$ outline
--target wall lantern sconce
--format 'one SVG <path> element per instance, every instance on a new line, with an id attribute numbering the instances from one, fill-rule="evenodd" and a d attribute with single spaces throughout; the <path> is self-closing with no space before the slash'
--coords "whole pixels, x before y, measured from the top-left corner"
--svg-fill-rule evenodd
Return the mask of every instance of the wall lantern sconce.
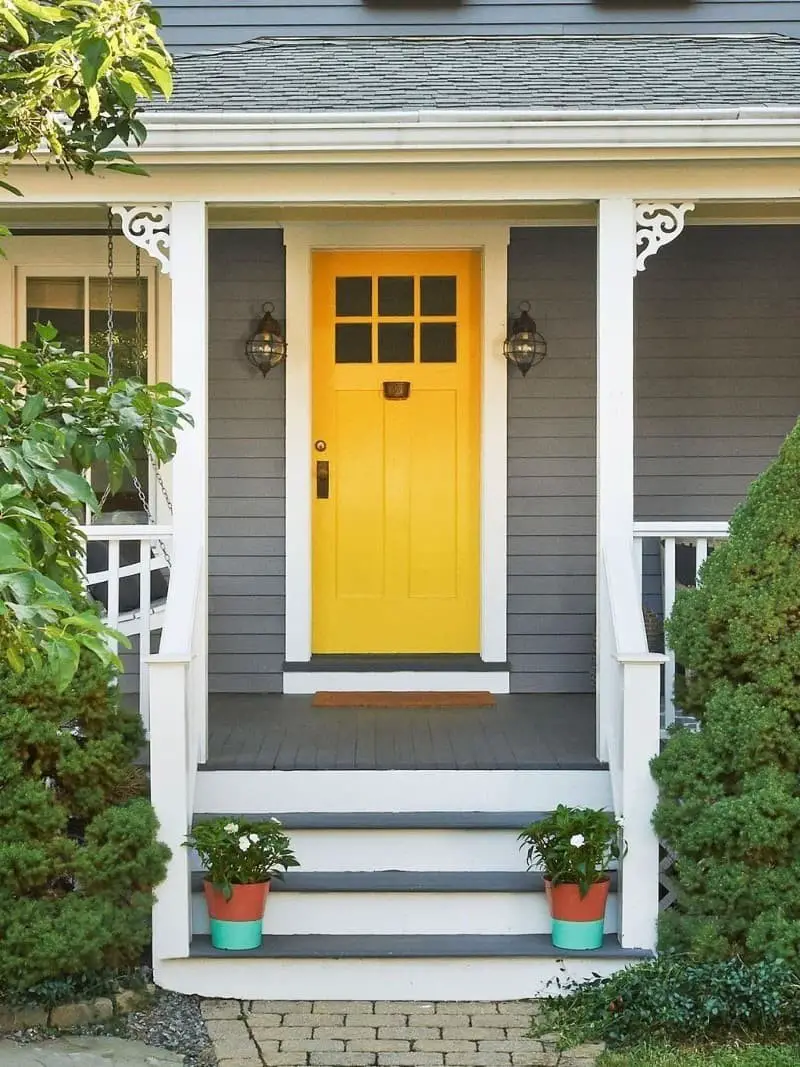
<path id="1" fill-rule="evenodd" d="M 511 320 L 509 333 L 504 342 L 503 351 L 508 362 L 516 366 L 524 377 L 532 367 L 543 361 L 547 354 L 547 341 L 538 331 L 535 322 L 530 315 L 530 302 L 524 300 L 520 303 L 518 316 Z"/>
<path id="2" fill-rule="evenodd" d="M 287 348 L 286 341 L 282 334 L 280 325 L 273 315 L 274 305 L 270 302 L 263 304 L 263 316 L 256 330 L 246 342 L 245 350 L 248 361 L 265 376 L 272 369 L 285 361 L 287 354 Z"/>

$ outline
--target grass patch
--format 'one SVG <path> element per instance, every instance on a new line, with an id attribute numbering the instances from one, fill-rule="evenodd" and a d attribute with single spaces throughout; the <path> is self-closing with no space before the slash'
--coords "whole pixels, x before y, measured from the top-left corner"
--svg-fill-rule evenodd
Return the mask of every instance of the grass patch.
<path id="1" fill-rule="evenodd" d="M 690 1049 L 660 1045 L 648 1045 L 617 1052 L 605 1052 L 599 1061 L 598 1067 L 800 1067 L 800 1045 L 771 1046 L 760 1044 L 759 1045 L 717 1046 Z"/>

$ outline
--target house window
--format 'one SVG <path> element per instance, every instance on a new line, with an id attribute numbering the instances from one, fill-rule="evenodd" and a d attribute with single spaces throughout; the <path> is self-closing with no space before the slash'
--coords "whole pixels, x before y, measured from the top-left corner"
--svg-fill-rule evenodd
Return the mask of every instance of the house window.
<path id="1" fill-rule="evenodd" d="M 58 331 L 60 343 L 69 351 L 90 351 L 104 356 L 107 350 L 107 283 L 105 278 L 86 275 L 64 276 L 27 276 L 25 291 L 25 328 L 28 340 L 34 340 L 36 323 L 51 323 Z M 113 284 L 114 379 L 135 377 L 147 382 L 149 345 L 148 282 L 147 278 L 116 277 Z M 133 477 L 126 473 L 121 488 L 109 493 L 105 468 L 90 471 L 92 485 L 102 504 L 102 512 L 90 521 L 105 523 L 114 521 L 133 524 L 147 522 L 147 513 Z M 146 501 L 151 499 L 149 463 L 143 450 L 134 459 L 137 479 Z"/>

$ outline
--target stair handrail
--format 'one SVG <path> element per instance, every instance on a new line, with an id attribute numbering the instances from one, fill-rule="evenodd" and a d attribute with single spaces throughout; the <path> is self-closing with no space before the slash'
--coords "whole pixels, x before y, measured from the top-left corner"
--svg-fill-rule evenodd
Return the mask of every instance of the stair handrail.
<path id="1" fill-rule="evenodd" d="M 168 845 L 172 853 L 164 882 L 158 887 L 153 912 L 153 954 L 158 959 L 188 957 L 191 935 L 189 905 L 190 881 L 189 855 L 184 843 L 192 818 L 197 765 L 202 753 L 205 724 L 197 709 L 203 707 L 199 687 L 206 682 L 199 668 L 203 627 L 198 622 L 203 577 L 201 545 L 197 543 L 184 545 L 176 538 L 172 571 L 159 652 L 148 659 L 151 719 L 150 771 L 152 800 L 160 821 L 160 839 Z"/>
<path id="2" fill-rule="evenodd" d="M 649 762 L 659 752 L 661 669 L 666 657 L 649 651 L 638 587 L 632 542 L 624 538 L 609 539 L 601 552 L 598 632 L 607 636 L 597 651 L 604 658 L 599 675 L 599 711 L 609 766 L 615 815 L 621 820 L 627 850 L 620 864 L 619 936 L 622 947 L 655 950 L 659 886 L 659 843 L 650 819 L 658 797 Z"/>

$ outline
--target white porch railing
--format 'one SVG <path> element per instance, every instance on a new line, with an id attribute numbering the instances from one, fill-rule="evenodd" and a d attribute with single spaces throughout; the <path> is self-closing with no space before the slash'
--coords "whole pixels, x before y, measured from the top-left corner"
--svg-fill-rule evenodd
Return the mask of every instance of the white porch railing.
<path id="1" fill-rule="evenodd" d="M 151 725 L 151 797 L 161 823 L 160 837 L 171 849 L 172 855 L 165 880 L 159 888 L 153 915 L 153 936 L 154 956 L 159 959 L 188 956 L 190 939 L 189 892 L 190 869 L 188 851 L 183 844 L 192 821 L 197 764 L 205 758 L 205 680 L 203 654 L 204 619 L 199 609 L 203 578 L 202 557 L 198 545 L 183 553 L 179 544 L 173 565 L 159 653 L 149 657 L 149 685 L 151 706 L 154 710 Z"/>
<path id="2" fill-rule="evenodd" d="M 619 540 L 607 543 L 601 557 L 598 605 L 598 633 L 607 637 L 598 643 L 598 705 L 599 731 L 609 766 L 615 815 L 622 821 L 627 851 L 620 864 L 619 942 L 626 948 L 655 949 L 659 901 L 659 843 L 650 821 L 658 793 L 649 768 L 650 761 L 659 751 L 660 670 L 665 657 L 649 652 L 630 541 Z"/>
<path id="3" fill-rule="evenodd" d="M 152 634 L 162 629 L 168 584 L 169 560 L 165 554 L 170 552 L 172 532 L 169 526 L 97 524 L 81 527 L 87 539 L 84 579 L 88 592 L 104 606 L 106 619 L 109 625 L 130 637 L 138 637 L 138 694 L 140 714 L 145 730 L 149 732 L 149 691 L 147 681 L 147 661 L 152 651 Z"/>
<path id="4" fill-rule="evenodd" d="M 644 545 L 649 539 L 660 544 L 661 568 L 660 604 L 664 619 L 668 618 L 673 608 L 677 589 L 681 586 L 676 559 L 676 547 L 684 545 L 695 548 L 691 569 L 694 582 L 698 580 L 701 569 L 715 543 L 728 537 L 728 525 L 727 521 L 695 521 L 663 522 L 634 522 L 634 543 L 639 600 L 642 604 L 645 578 L 644 572 L 645 562 Z M 676 668 L 674 653 L 670 650 L 665 637 L 665 657 L 663 703 L 665 728 L 675 723 L 674 691 Z"/>

